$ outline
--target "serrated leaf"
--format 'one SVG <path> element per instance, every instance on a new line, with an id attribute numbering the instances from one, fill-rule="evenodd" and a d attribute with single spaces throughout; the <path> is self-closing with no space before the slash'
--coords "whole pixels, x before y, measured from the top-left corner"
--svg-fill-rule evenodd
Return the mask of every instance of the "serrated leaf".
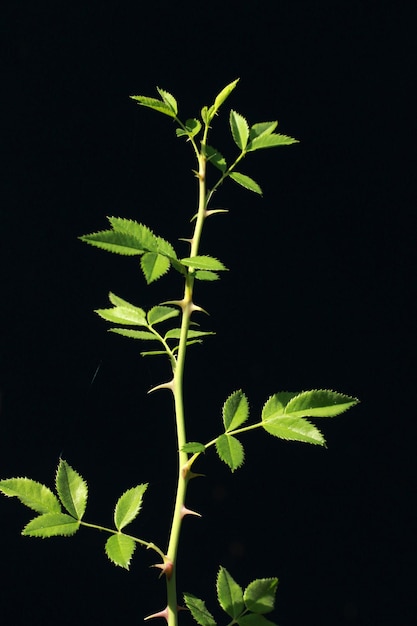
<path id="1" fill-rule="evenodd" d="M 133 539 L 121 533 L 113 535 L 106 541 L 105 548 L 106 553 L 109 559 L 116 565 L 128 570 L 130 565 L 130 562 L 136 547 L 136 544 Z"/>
<path id="2" fill-rule="evenodd" d="M 151 251 L 158 252 L 158 247 L 157 238 L 150 228 L 134 220 L 110 216 L 108 219 L 114 231 L 124 235 L 132 237 L 136 241 L 139 248 L 143 251 Z"/>
<path id="3" fill-rule="evenodd" d="M 165 355 L 167 354 L 165 350 L 156 350 L 152 351 L 144 351 L 140 353 L 142 357 L 143 356 L 147 356 L 160 355 Z"/>
<path id="4" fill-rule="evenodd" d="M 235 581 L 226 569 L 220 566 L 216 584 L 218 601 L 223 610 L 231 617 L 235 619 L 241 615 L 245 607 L 243 599 L 243 593 L 242 589 Z"/>
<path id="5" fill-rule="evenodd" d="M 98 315 L 107 321 L 114 323 L 128 325 L 147 326 L 145 315 L 147 315 L 141 309 L 121 306 L 115 306 L 117 307 L 106 309 L 99 309 L 95 311 Z"/>
<path id="6" fill-rule="evenodd" d="M 126 337 L 141 340 L 154 340 L 159 341 L 159 338 L 152 333 L 153 332 L 129 329 L 119 328 L 110 328 L 109 331 Z"/>
<path id="7" fill-rule="evenodd" d="M 167 104 L 171 109 L 175 116 L 177 115 L 178 111 L 178 105 L 176 100 L 174 96 L 168 92 L 158 87 L 157 86 L 157 90 L 165 104 Z"/>
<path id="8" fill-rule="evenodd" d="M 251 582 L 244 591 L 244 601 L 248 610 L 258 614 L 264 614 L 272 611 L 275 603 L 275 597 L 278 584 L 278 578 L 266 578 L 264 579 L 257 579 Z"/>
<path id="9" fill-rule="evenodd" d="M 247 189 L 260 195 L 262 195 L 262 190 L 260 186 L 250 177 L 239 172 L 234 171 L 229 174 L 230 178 L 240 185 Z"/>
<path id="10" fill-rule="evenodd" d="M 254 151 L 260 149 L 269 148 L 299 143 L 299 141 L 291 137 L 285 135 L 272 133 L 274 134 L 264 134 L 260 136 L 253 138 L 247 146 L 246 151 L 249 152 Z"/>
<path id="11" fill-rule="evenodd" d="M 242 444 L 233 436 L 226 434 L 219 436 L 216 442 L 216 449 L 220 459 L 229 466 L 232 472 L 239 468 L 244 462 L 244 450 Z"/>
<path id="12" fill-rule="evenodd" d="M 182 446 L 181 451 L 194 454 L 195 453 L 205 452 L 206 447 L 205 446 L 205 445 L 199 442 L 189 442 Z"/>
<path id="13" fill-rule="evenodd" d="M 241 616 L 243 617 L 236 619 L 238 626 L 276 626 L 275 623 L 267 619 L 262 615 L 252 613 Z"/>
<path id="14" fill-rule="evenodd" d="M 197 270 L 194 275 L 196 279 L 206 281 L 216 281 L 220 278 L 218 274 L 214 272 L 205 270 Z"/>
<path id="15" fill-rule="evenodd" d="M 140 511 L 144 494 L 149 484 L 145 483 L 132 488 L 123 493 L 116 503 L 114 518 L 115 526 L 119 531 L 134 520 Z"/>
<path id="16" fill-rule="evenodd" d="M 112 230 L 107 230 L 86 235 L 79 237 L 80 240 L 94 246 L 109 252 L 127 256 L 143 255 L 143 249 L 140 247 L 139 242 L 136 238 L 128 234 Z"/>
<path id="17" fill-rule="evenodd" d="M 216 97 L 214 103 L 214 108 L 216 112 L 228 97 L 235 88 L 240 79 L 238 78 L 233 81 L 224 87 L 219 93 Z"/>
<path id="18" fill-rule="evenodd" d="M 160 278 L 169 270 L 170 264 L 169 259 L 165 256 L 157 253 L 151 252 L 146 252 L 141 259 L 141 268 L 145 277 L 147 284 L 149 284 Z"/>
<path id="19" fill-rule="evenodd" d="M 332 417 L 342 413 L 358 403 L 358 399 L 329 390 L 313 390 L 302 392 L 291 399 L 285 407 L 285 413 L 292 416 L 303 417 Z"/>
<path id="20" fill-rule="evenodd" d="M 210 331 L 199 331 L 191 329 L 188 332 L 188 338 L 197 338 L 210 335 L 215 335 L 215 333 Z M 176 328 L 168 331 L 165 335 L 165 340 L 172 339 L 180 339 L 181 332 L 181 328 Z"/>
<path id="21" fill-rule="evenodd" d="M 249 138 L 252 141 L 255 137 L 259 137 L 263 135 L 271 135 L 278 125 L 278 121 L 273 121 L 271 122 L 264 122 L 256 123 L 250 127 Z"/>
<path id="22" fill-rule="evenodd" d="M 222 413 L 224 426 L 226 431 L 230 431 L 236 429 L 248 419 L 249 413 L 249 404 L 246 396 L 240 389 L 231 394 L 224 403 Z"/>
<path id="23" fill-rule="evenodd" d="M 162 322 L 179 315 L 179 310 L 168 306 L 159 305 L 151 308 L 148 312 L 147 316 L 149 325 L 153 326 L 154 325 Z"/>
<path id="24" fill-rule="evenodd" d="M 144 310 L 117 296 L 113 293 L 109 292 L 108 296 L 110 301 L 114 306 L 118 307 L 118 306 L 130 309 L 136 311 L 139 315 L 141 317 L 145 318 L 146 314 Z"/>
<path id="25" fill-rule="evenodd" d="M 295 441 L 325 446 L 325 440 L 321 432 L 312 424 L 304 418 L 287 416 L 281 416 L 262 420 L 262 425 L 266 432 L 281 439 Z"/>
<path id="26" fill-rule="evenodd" d="M 85 512 L 87 502 L 88 492 L 87 482 L 65 461 L 62 458 L 59 463 L 56 478 L 56 488 L 61 502 L 70 515 L 79 520 L 81 520 Z"/>
<path id="27" fill-rule="evenodd" d="M 72 517 L 64 513 L 46 513 L 35 518 L 25 526 L 21 535 L 28 536 L 46 538 L 54 536 L 69 536 L 75 534 L 79 527 L 80 523 Z"/>
<path id="28" fill-rule="evenodd" d="M 5 479 L 0 481 L 0 492 L 9 497 L 17 497 L 24 505 L 37 512 L 42 514 L 51 513 L 61 513 L 61 507 L 58 499 L 52 491 L 47 487 L 40 483 L 25 477 L 19 477 L 17 478 Z"/>
<path id="29" fill-rule="evenodd" d="M 163 101 L 150 97 L 138 95 L 130 96 L 130 98 L 136 101 L 141 105 L 155 110 L 159 112 L 163 113 L 173 118 L 177 117 L 176 116 L 170 105 L 167 104 Z"/>
<path id="30" fill-rule="evenodd" d="M 186 266 L 192 268 L 200 270 L 218 271 L 227 270 L 223 263 L 217 259 L 213 257 L 204 255 L 199 255 L 189 258 L 185 258 L 181 259 L 181 263 Z"/>
<path id="31" fill-rule="evenodd" d="M 211 163 L 223 173 L 227 170 L 227 164 L 225 159 L 223 155 L 216 149 L 211 146 L 206 145 L 204 149 L 207 160 Z"/>
<path id="32" fill-rule="evenodd" d="M 190 611 L 192 615 L 197 622 L 201 626 L 217 626 L 215 621 L 211 613 L 207 609 L 204 601 L 189 593 L 184 593 L 183 595 L 185 604 Z"/>
<path id="33" fill-rule="evenodd" d="M 209 124 L 210 121 L 208 113 L 208 108 L 207 106 L 203 106 L 201 110 L 201 117 L 204 124 Z"/>
<path id="34" fill-rule="evenodd" d="M 181 128 L 176 128 L 176 133 L 178 137 L 183 136 L 193 137 L 198 134 L 202 126 L 199 120 L 194 118 L 186 119 L 185 126 L 185 130 Z"/>
<path id="35" fill-rule="evenodd" d="M 246 148 L 249 136 L 249 127 L 246 119 L 240 114 L 233 110 L 231 110 L 230 113 L 230 119 L 229 117 L 230 126 L 233 138 L 236 144 L 242 151 Z"/>

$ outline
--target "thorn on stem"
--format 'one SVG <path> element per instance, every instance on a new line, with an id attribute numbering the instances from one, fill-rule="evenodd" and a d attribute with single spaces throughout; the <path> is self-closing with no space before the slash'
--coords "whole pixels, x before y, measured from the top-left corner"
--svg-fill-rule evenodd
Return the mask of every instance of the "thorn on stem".
<path id="1" fill-rule="evenodd" d="M 149 394 L 160 389 L 168 389 L 174 393 L 174 385 L 175 387 L 174 379 L 172 379 L 172 380 L 166 383 L 161 384 L 154 387 L 150 389 L 147 393 Z"/>
<path id="2" fill-rule="evenodd" d="M 145 621 L 155 618 L 164 618 L 167 622 L 168 624 L 168 608 L 167 606 L 164 610 L 157 612 L 148 616 L 144 618 L 144 622 Z"/>
<path id="3" fill-rule="evenodd" d="M 201 517 L 201 514 L 192 510 L 189 509 L 183 505 L 182 504 L 181 513 L 181 519 L 182 519 L 187 515 L 191 515 L 199 517 Z"/>
<path id="4" fill-rule="evenodd" d="M 165 562 L 152 565 L 151 567 L 153 567 L 161 570 L 159 577 L 160 578 L 165 574 L 168 580 L 170 580 L 173 572 L 173 563 L 168 557 L 164 557 L 164 561 Z"/>

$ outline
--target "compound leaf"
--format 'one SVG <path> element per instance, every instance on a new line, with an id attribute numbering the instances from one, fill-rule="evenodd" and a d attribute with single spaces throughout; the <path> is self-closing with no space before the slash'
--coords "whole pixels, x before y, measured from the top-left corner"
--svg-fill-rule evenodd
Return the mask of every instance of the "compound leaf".
<path id="1" fill-rule="evenodd" d="M 242 445 L 239 440 L 232 436 L 227 434 L 219 436 L 216 442 L 216 449 L 220 459 L 228 465 L 232 472 L 239 468 L 244 463 L 244 450 Z"/>
<path id="2" fill-rule="evenodd" d="M 236 144 L 242 151 L 246 148 L 249 136 L 249 127 L 247 122 L 245 118 L 240 114 L 233 110 L 230 110 L 230 125 L 233 138 Z"/>
<path id="3" fill-rule="evenodd" d="M 147 285 L 162 277 L 169 270 L 170 266 L 170 262 L 168 257 L 164 255 L 158 253 L 152 252 L 146 252 L 141 259 L 141 268 L 143 272 Z"/>
<path id="4" fill-rule="evenodd" d="M 94 246 L 112 253 L 128 256 L 143 255 L 143 249 L 139 246 L 140 242 L 133 236 L 129 234 L 112 230 L 107 230 L 93 233 L 79 237 L 80 240 Z"/>
<path id="5" fill-rule="evenodd" d="M 237 584 L 229 573 L 225 568 L 220 567 L 217 578 L 217 584 L 216 582 L 218 600 L 221 607 L 229 616 L 235 619 L 241 615 L 245 607 L 243 597 L 243 592 L 241 587 Z"/>
<path id="6" fill-rule="evenodd" d="M 244 592 L 243 598 L 247 609 L 258 614 L 264 614 L 272 611 L 274 607 L 276 591 L 278 584 L 278 578 L 266 578 L 264 579 L 257 579 L 251 582 L 247 587 Z"/>
<path id="7" fill-rule="evenodd" d="M 325 440 L 321 432 L 312 424 L 305 419 L 300 417 L 283 416 L 279 416 L 274 418 L 262 419 L 262 427 L 270 434 L 285 440 L 297 441 L 307 443 L 325 446 Z"/>
<path id="8" fill-rule="evenodd" d="M 186 266 L 192 268 L 200 270 L 219 271 L 223 270 L 227 270 L 223 263 L 217 259 L 213 257 L 205 255 L 196 256 L 189 258 L 185 258 L 181 259 L 181 263 Z"/>
<path id="9" fill-rule="evenodd" d="M 114 516 L 115 526 L 119 531 L 128 524 L 133 521 L 140 511 L 142 504 L 143 496 L 148 486 L 148 482 L 144 484 L 141 484 L 128 490 L 122 494 L 116 504 Z"/>
<path id="10" fill-rule="evenodd" d="M 262 190 L 260 186 L 253 179 L 246 175 L 235 171 L 234 171 L 229 174 L 230 178 L 240 185 L 247 189 L 260 195 L 262 195 Z"/>
<path id="11" fill-rule="evenodd" d="M 106 553 L 109 559 L 116 565 L 128 570 L 132 556 L 134 552 L 136 545 L 133 539 L 121 533 L 114 534 L 106 541 L 105 548 Z"/>
<path id="12" fill-rule="evenodd" d="M 79 521 L 74 519 L 73 517 L 64 513 L 46 513 L 35 518 L 25 526 L 21 535 L 28 536 L 46 538 L 54 536 L 69 536 L 75 534 L 80 525 Z"/>
<path id="13" fill-rule="evenodd" d="M 292 416 L 303 417 L 307 416 L 312 417 L 332 417 L 342 413 L 359 402 L 357 399 L 352 397 L 329 390 L 312 390 L 310 391 L 302 392 L 291 399 L 285 407 L 285 413 Z"/>
<path id="14" fill-rule="evenodd" d="M 19 478 L 4 479 L 0 481 L 0 492 L 9 497 L 16 497 L 26 506 L 40 514 L 57 513 L 61 513 L 61 507 L 58 499 L 52 491 L 47 487 L 40 483 L 25 477 Z"/>
<path id="15" fill-rule="evenodd" d="M 179 310 L 171 307 L 159 305 L 150 309 L 147 316 L 149 325 L 153 326 L 154 325 L 179 315 Z"/>
<path id="16" fill-rule="evenodd" d="M 246 396 L 240 389 L 231 394 L 224 403 L 222 412 L 223 414 L 223 421 L 226 432 L 236 429 L 248 419 L 249 413 L 249 404 Z"/>
<path id="17" fill-rule="evenodd" d="M 176 128 L 176 133 L 178 137 L 183 136 L 193 137 L 198 134 L 202 126 L 199 120 L 194 118 L 186 119 L 185 126 L 185 130 L 181 128 Z"/>
<path id="18" fill-rule="evenodd" d="M 215 621 L 211 613 L 207 609 L 204 601 L 189 593 L 184 593 L 183 595 L 185 604 L 198 624 L 201 626 L 217 626 Z"/>
<path id="19" fill-rule="evenodd" d="M 87 484 L 84 480 L 65 460 L 61 459 L 59 463 L 56 478 L 56 486 L 57 492 L 62 503 L 65 508 L 71 516 L 79 520 L 83 517 L 87 503 L 88 489 Z"/>

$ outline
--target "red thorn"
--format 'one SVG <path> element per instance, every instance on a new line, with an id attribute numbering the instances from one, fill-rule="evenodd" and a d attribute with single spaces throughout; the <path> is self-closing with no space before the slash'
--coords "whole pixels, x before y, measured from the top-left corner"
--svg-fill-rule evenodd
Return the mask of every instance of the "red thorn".
<path id="1" fill-rule="evenodd" d="M 160 578 L 165 574 L 166 576 L 169 581 L 171 577 L 173 572 L 173 562 L 167 557 L 164 558 L 164 563 L 155 564 L 151 566 L 156 568 L 161 569 L 161 573 L 159 577 Z"/>
<path id="2" fill-rule="evenodd" d="M 167 606 L 164 610 L 157 612 L 146 617 L 143 619 L 146 621 L 150 619 L 157 618 L 164 618 L 167 622 L 168 624 L 168 608 Z"/>
<path id="3" fill-rule="evenodd" d="M 182 519 L 187 515 L 192 515 L 196 516 L 201 517 L 201 514 L 197 512 L 191 510 L 182 505 L 181 512 L 181 519 Z"/>

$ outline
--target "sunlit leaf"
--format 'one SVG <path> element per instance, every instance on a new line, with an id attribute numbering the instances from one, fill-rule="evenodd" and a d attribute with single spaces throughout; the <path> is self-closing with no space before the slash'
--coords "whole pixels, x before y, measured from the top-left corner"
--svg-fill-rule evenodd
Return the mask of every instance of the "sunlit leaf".
<path id="1" fill-rule="evenodd" d="M 179 315 L 179 310 L 172 307 L 165 306 L 159 305 L 150 309 L 147 316 L 149 325 L 153 326 L 154 325 L 162 322 Z"/>
<path id="2" fill-rule="evenodd" d="M 183 136 L 193 137 L 197 135 L 202 127 L 201 123 L 198 119 L 192 118 L 186 120 L 185 125 L 185 130 L 181 128 L 176 128 L 176 133 L 178 137 Z"/>
<path id="3" fill-rule="evenodd" d="M 263 122 L 257 123 L 251 126 L 249 134 L 249 139 L 252 140 L 256 137 L 258 137 L 272 134 L 278 124 L 276 120 L 271 122 Z"/>
<path id="4" fill-rule="evenodd" d="M 163 276 L 168 270 L 170 266 L 169 259 L 165 256 L 152 252 L 146 252 L 141 259 L 141 268 L 145 277 L 147 283 L 149 284 L 153 282 Z"/>
<path id="5" fill-rule="evenodd" d="M 143 255 L 143 250 L 140 246 L 138 240 L 134 237 L 125 233 L 119 232 L 112 230 L 107 230 L 86 235 L 79 237 L 80 240 L 103 250 L 122 255 L 128 256 Z"/>
<path id="6" fill-rule="evenodd" d="M 191 454 L 205 452 L 205 445 L 201 443 L 197 442 L 187 442 L 181 449 L 182 451 L 188 453 L 193 453 Z"/>
<path id="7" fill-rule="evenodd" d="M 229 466 L 232 471 L 233 472 L 243 464 L 244 460 L 244 450 L 242 445 L 239 440 L 232 436 L 227 434 L 224 434 L 217 438 L 216 445 L 216 449 L 220 459 Z"/>
<path id="8" fill-rule="evenodd" d="M 219 271 L 223 270 L 227 270 L 223 263 L 217 259 L 210 256 L 202 255 L 200 256 L 196 256 L 189 258 L 185 258 L 181 259 L 181 263 L 187 267 L 194 268 L 200 270 Z"/>
<path id="9" fill-rule="evenodd" d="M 88 489 L 87 484 L 83 478 L 65 461 L 62 458 L 59 463 L 56 478 L 56 490 L 63 505 L 70 515 L 79 520 L 83 517 L 87 503 Z"/>
<path id="10" fill-rule="evenodd" d="M 221 171 L 225 172 L 227 168 L 227 164 L 225 159 L 223 155 L 216 149 L 211 146 L 206 145 L 204 149 L 207 160 Z"/>
<path id="11" fill-rule="evenodd" d="M 99 309 L 95 311 L 99 316 L 108 321 L 118 324 L 130 325 L 147 326 L 146 318 L 142 314 L 142 312 L 145 316 L 145 312 L 137 308 L 117 306 L 116 307 L 107 309 Z"/>
<path id="12" fill-rule="evenodd" d="M 233 81 L 224 87 L 215 98 L 214 105 L 215 110 L 216 112 L 229 96 L 236 86 L 239 81 L 239 78 Z"/>
<path id="13" fill-rule="evenodd" d="M 230 110 L 230 126 L 233 138 L 237 146 L 243 151 L 246 147 L 248 141 L 249 135 L 249 127 L 247 122 L 245 118 L 240 114 L 233 110 Z"/>
<path id="14" fill-rule="evenodd" d="M 340 414 L 347 410 L 351 407 L 358 403 L 358 399 L 329 390 L 312 390 L 298 394 L 289 401 L 285 408 L 285 413 L 292 416 L 303 417 L 332 417 Z"/>
<path id="15" fill-rule="evenodd" d="M 268 433 L 284 440 L 296 441 L 325 446 L 325 440 L 321 432 L 312 424 L 304 418 L 287 416 L 281 416 L 262 420 L 262 426 Z"/>
<path id="16" fill-rule="evenodd" d="M 114 217 L 107 217 L 114 231 L 131 237 L 136 241 L 139 248 L 143 251 L 151 251 L 158 252 L 158 239 L 150 228 L 134 220 L 124 218 Z"/>
<path id="17" fill-rule="evenodd" d="M 46 538 L 54 536 L 69 536 L 75 534 L 79 527 L 80 523 L 71 516 L 63 513 L 46 513 L 35 518 L 25 526 L 21 535 L 36 537 Z"/>
<path id="18" fill-rule="evenodd" d="M 205 270 L 197 270 L 195 273 L 195 278 L 199 280 L 208 281 L 216 281 L 220 278 L 218 274 L 214 272 Z"/>
<path id="19" fill-rule="evenodd" d="M 132 488 L 123 493 L 116 504 L 114 516 L 115 525 L 118 530 L 122 530 L 127 525 L 133 521 L 140 511 L 142 504 L 143 496 L 149 484 L 145 483 Z"/>
<path id="20" fill-rule="evenodd" d="M 207 609 L 204 601 L 189 593 L 184 593 L 183 595 L 185 604 L 190 611 L 193 617 L 200 626 L 217 626 L 215 621 L 211 613 Z"/>
<path id="21" fill-rule="evenodd" d="M 40 483 L 25 477 L 19 478 L 4 479 L 0 481 L 0 492 L 9 497 L 17 497 L 24 505 L 37 512 L 42 514 L 51 513 L 61 513 L 61 507 L 57 497 L 48 487 Z"/>
<path id="22" fill-rule="evenodd" d="M 158 87 L 157 86 L 157 90 L 165 104 L 168 105 L 174 114 L 176 116 L 178 112 L 178 105 L 176 99 L 168 92 Z"/>
<path id="23" fill-rule="evenodd" d="M 121 533 L 113 535 L 106 541 L 105 550 L 108 557 L 114 564 L 128 570 L 136 545 L 133 539 Z"/>
<path id="24" fill-rule="evenodd" d="M 262 190 L 260 186 L 253 179 L 246 175 L 239 172 L 234 171 L 229 174 L 230 178 L 240 185 L 251 191 L 262 195 Z"/>
<path id="25" fill-rule="evenodd" d="M 246 395 L 240 390 L 236 391 L 228 397 L 223 406 L 223 421 L 226 432 L 236 429 L 248 419 L 249 413 L 249 404 Z"/>
<path id="26" fill-rule="evenodd" d="M 141 340 L 154 340 L 159 341 L 159 339 L 156 335 L 149 331 L 143 331 L 130 329 L 118 328 L 110 328 L 109 331 L 126 337 Z"/>
<path id="27" fill-rule="evenodd" d="M 174 118 L 177 116 L 172 109 L 172 107 L 163 101 L 151 97 L 136 95 L 134 96 L 130 96 L 130 98 L 136 101 L 141 105 L 155 110 Z"/>
<path id="28" fill-rule="evenodd" d="M 248 153 L 249 152 L 256 150 L 265 148 L 269 148 L 299 143 L 299 141 L 295 139 L 285 135 L 277 134 L 263 134 L 251 140 L 246 149 Z"/>
<path id="29" fill-rule="evenodd" d="M 112 304 L 117 307 L 119 307 L 118 306 L 127 308 L 133 310 L 137 312 L 139 316 L 144 318 L 147 316 L 146 315 L 144 310 L 117 296 L 114 293 L 110 292 L 109 295 L 109 299 Z"/>
<path id="30" fill-rule="evenodd" d="M 242 589 L 235 581 L 226 569 L 222 567 L 220 567 L 216 583 L 218 601 L 223 610 L 231 617 L 235 619 L 241 615 L 245 607 L 243 599 L 243 593 Z"/>
<path id="31" fill-rule="evenodd" d="M 210 335 L 215 335 L 215 333 L 210 331 L 199 331 L 191 329 L 188 332 L 188 338 L 197 338 Z M 179 327 L 174 329 L 170 329 L 165 335 L 165 339 L 180 339 L 181 331 Z"/>
<path id="32" fill-rule="evenodd" d="M 247 608 L 251 611 L 258 614 L 264 614 L 272 611 L 275 603 L 275 597 L 278 584 L 278 578 L 266 578 L 264 579 L 257 579 L 251 582 L 246 588 L 244 592 L 244 601 Z"/>

